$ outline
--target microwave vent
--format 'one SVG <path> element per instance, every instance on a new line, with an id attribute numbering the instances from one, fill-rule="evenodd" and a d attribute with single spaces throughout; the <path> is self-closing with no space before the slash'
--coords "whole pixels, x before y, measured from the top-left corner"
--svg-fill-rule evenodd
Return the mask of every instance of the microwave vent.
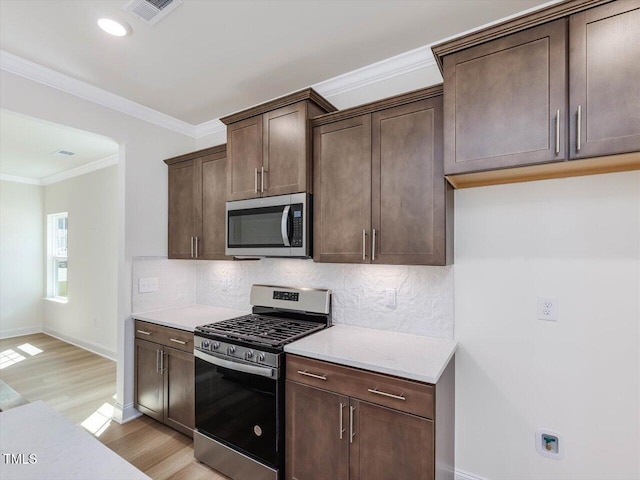
<path id="1" fill-rule="evenodd" d="M 181 0 L 133 0 L 126 4 L 123 10 L 130 12 L 143 22 L 151 25 L 155 24 L 167 15 L 183 2 Z"/>

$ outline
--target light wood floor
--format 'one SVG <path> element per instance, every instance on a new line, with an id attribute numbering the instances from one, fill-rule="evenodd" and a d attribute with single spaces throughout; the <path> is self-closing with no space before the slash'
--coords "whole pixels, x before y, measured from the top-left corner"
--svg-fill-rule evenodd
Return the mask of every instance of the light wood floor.
<path id="1" fill-rule="evenodd" d="M 122 425 L 101 415 L 108 412 L 115 402 L 116 374 L 116 364 L 112 361 L 44 334 L 36 334 L 0 340 L 0 362 L 4 367 L 0 372 L 0 379 L 29 401 L 42 400 L 77 424 L 82 424 L 104 444 L 155 480 L 224 480 L 225 478 L 194 459 L 191 439 L 145 416 L 136 419 Z M 34 355 L 29 354 L 25 343 L 43 351 Z M 17 348 L 22 345 L 27 351 Z"/>

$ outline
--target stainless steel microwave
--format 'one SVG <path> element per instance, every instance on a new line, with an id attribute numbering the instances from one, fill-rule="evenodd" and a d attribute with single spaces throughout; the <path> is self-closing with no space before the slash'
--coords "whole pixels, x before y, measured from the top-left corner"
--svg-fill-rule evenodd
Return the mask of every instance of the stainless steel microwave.
<path id="1" fill-rule="evenodd" d="M 295 257 L 305 258 L 311 256 L 311 234 L 310 230 L 311 202 L 311 195 L 304 193 L 226 202 L 226 255 L 234 256 Z"/>

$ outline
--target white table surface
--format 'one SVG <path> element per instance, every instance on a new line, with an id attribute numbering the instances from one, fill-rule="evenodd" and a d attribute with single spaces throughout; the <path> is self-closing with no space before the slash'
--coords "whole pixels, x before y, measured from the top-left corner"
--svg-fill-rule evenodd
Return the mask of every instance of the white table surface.
<path id="1" fill-rule="evenodd" d="M 429 383 L 436 383 L 456 351 L 457 345 L 456 341 L 380 330 L 342 325 L 336 325 L 303 338 L 285 346 L 285 352 L 326 361 Z"/>
<path id="2" fill-rule="evenodd" d="M 119 456 L 82 428 L 76 425 L 41 401 L 37 401 L 0 413 L 0 478 L 10 480 L 152 480 L 148 476 Z M 4 454 L 24 454 L 24 464 L 8 463 Z M 35 454 L 37 461 L 31 464 L 27 463 L 30 454 Z"/>
<path id="3" fill-rule="evenodd" d="M 194 304 L 186 306 L 132 314 L 131 317 L 135 319 L 151 322 L 165 326 L 193 332 L 197 326 L 213 323 L 247 314 L 251 312 L 247 311 L 204 305 Z"/>

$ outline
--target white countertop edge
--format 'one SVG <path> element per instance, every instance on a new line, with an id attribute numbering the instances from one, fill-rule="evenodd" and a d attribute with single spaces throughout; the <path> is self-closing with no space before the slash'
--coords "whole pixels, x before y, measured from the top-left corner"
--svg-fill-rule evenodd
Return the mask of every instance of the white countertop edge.
<path id="1" fill-rule="evenodd" d="M 131 313 L 130 317 L 135 320 L 139 320 L 185 331 L 194 332 L 196 326 L 213 323 L 227 319 L 245 315 L 251 311 L 200 304 L 189 304 L 180 306 L 141 312 Z"/>

